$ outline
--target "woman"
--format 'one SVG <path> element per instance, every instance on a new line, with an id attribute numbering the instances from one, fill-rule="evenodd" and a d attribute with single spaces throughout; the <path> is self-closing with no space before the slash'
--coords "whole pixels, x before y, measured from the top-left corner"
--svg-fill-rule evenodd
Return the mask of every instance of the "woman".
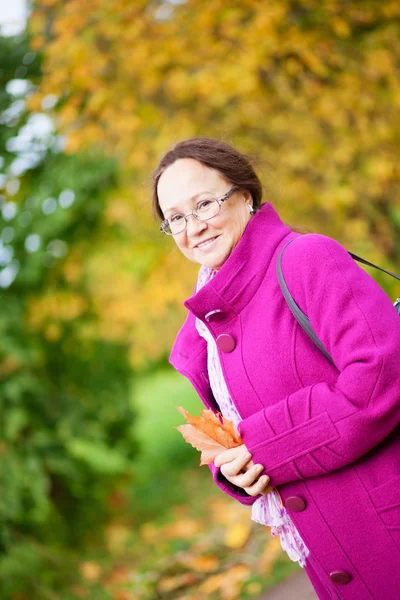
<path id="1" fill-rule="evenodd" d="M 244 445 L 222 453 L 211 466 L 214 480 L 223 491 L 244 504 L 253 506 L 253 519 L 271 525 L 291 558 L 304 566 L 319 598 L 399 600 L 400 592 L 400 320 L 388 297 L 335 240 L 316 234 L 299 236 L 283 223 L 269 202 L 262 204 L 261 184 L 247 158 L 227 144 L 214 139 L 194 138 L 178 143 L 161 161 L 154 175 L 154 210 L 162 221 L 161 230 L 172 236 L 180 251 L 190 260 L 201 265 L 195 294 L 185 302 L 189 314 L 175 341 L 170 360 L 173 366 L 190 380 L 206 407 L 219 411 L 237 424 Z M 298 236 L 283 254 L 282 268 L 288 288 L 332 358 L 332 364 L 310 340 L 293 317 L 281 293 L 276 273 L 277 256 L 288 241 Z"/>

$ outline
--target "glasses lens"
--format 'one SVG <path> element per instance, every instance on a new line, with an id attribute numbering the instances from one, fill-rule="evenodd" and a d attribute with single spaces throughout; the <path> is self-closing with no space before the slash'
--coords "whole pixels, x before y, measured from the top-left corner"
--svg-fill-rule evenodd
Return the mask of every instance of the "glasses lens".
<path id="1" fill-rule="evenodd" d="M 207 220 L 211 218 L 217 214 L 220 210 L 220 206 L 217 200 L 213 199 L 208 199 L 210 200 L 205 200 L 199 203 L 196 208 L 194 212 L 196 216 L 199 220 Z"/>
<path id="2" fill-rule="evenodd" d="M 217 215 L 221 208 L 218 200 L 214 199 L 210 199 L 199 202 L 192 214 L 200 221 L 205 221 Z M 187 224 L 187 219 L 184 215 L 178 214 L 170 219 L 166 219 L 162 224 L 161 227 L 164 232 L 169 235 L 175 235 L 184 231 Z"/>
<path id="3" fill-rule="evenodd" d="M 169 230 L 169 232 L 173 235 L 177 234 L 181 232 L 185 229 L 186 225 L 186 220 L 184 216 L 180 215 L 179 217 L 173 217 L 171 221 L 168 221 L 168 225 L 167 226 Z"/>

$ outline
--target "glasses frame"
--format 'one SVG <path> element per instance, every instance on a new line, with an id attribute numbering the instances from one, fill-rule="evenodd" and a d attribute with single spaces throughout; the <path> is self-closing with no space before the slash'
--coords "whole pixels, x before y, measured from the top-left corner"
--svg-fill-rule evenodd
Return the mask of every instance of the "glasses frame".
<path id="1" fill-rule="evenodd" d="M 213 218 L 218 215 L 221 210 L 223 203 L 235 192 L 242 188 L 235 186 L 219 198 L 213 198 L 213 201 L 216 201 L 219 207 L 217 212 L 213 215 L 205 219 L 200 219 L 195 210 L 185 215 L 182 215 L 185 220 L 185 224 L 183 229 L 176 233 L 168 232 L 163 228 L 170 225 L 167 218 L 161 224 L 159 230 L 163 233 L 167 235 L 178 235 L 187 229 L 188 217 L 192 216 L 198 220 L 202 222 L 207 221 Z"/>

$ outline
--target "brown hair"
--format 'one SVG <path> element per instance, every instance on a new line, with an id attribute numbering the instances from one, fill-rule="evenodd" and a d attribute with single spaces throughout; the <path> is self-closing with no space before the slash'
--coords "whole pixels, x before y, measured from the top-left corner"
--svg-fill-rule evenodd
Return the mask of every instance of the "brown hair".
<path id="1" fill-rule="evenodd" d="M 256 211 L 262 204 L 262 186 L 249 158 L 225 142 L 212 138 L 194 137 L 182 141 L 178 143 L 163 156 L 153 175 L 153 214 L 162 220 L 164 217 L 159 204 L 157 188 L 160 177 L 165 170 L 178 159 L 189 158 L 196 160 L 204 165 L 217 171 L 230 183 L 234 186 L 246 189 L 251 193 L 253 200 L 253 206 Z"/>

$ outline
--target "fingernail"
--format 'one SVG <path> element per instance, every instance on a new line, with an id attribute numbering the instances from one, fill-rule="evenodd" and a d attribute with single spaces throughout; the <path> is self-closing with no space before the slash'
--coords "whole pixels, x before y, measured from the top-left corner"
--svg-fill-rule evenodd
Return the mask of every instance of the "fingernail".
<path id="1" fill-rule="evenodd" d="M 261 479 L 263 483 L 265 483 L 269 482 L 270 478 L 267 476 L 262 476 Z"/>
<path id="2" fill-rule="evenodd" d="M 257 471 L 261 471 L 263 470 L 263 466 L 261 465 L 256 465 L 256 469 Z"/>
<path id="3" fill-rule="evenodd" d="M 250 460 L 252 455 L 250 453 L 246 453 L 245 455 L 245 459 L 248 460 Z"/>

